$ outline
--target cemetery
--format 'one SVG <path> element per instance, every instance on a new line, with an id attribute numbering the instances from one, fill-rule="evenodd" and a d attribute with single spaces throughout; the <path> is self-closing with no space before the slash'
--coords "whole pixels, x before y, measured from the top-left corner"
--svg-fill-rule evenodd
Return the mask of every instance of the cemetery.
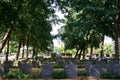
<path id="1" fill-rule="evenodd" d="M 56 80 L 60 79 L 61 80 L 120 80 L 120 0 L 0 0 L 0 80 Z"/>
<path id="2" fill-rule="evenodd" d="M 44 59 L 46 58 L 41 59 L 37 58 L 39 59 L 27 59 L 16 61 L 18 62 L 13 61 L 9 61 L 5 62 L 0 65 L 0 75 L 1 79 L 5 80 L 8 79 L 41 79 L 74 79 L 72 80 L 77 79 L 79 80 L 79 78 L 86 79 L 90 79 L 94 80 L 99 79 L 120 79 L 120 64 L 116 63 L 117 62 L 112 60 L 108 63 L 105 63 L 107 62 L 103 60 L 101 61 L 96 61 L 94 64 L 94 61 L 86 60 L 77 60 L 73 58 L 56 58 L 54 59 L 50 58 Z"/>

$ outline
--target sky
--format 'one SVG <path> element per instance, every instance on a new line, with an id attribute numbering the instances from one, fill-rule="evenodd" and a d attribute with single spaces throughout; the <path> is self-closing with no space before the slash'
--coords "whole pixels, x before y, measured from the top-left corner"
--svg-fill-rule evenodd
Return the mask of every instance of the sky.
<path id="1" fill-rule="evenodd" d="M 112 43 L 112 39 L 109 37 L 105 36 L 105 41 L 103 41 L 107 44 L 111 44 Z"/>
<path id="2" fill-rule="evenodd" d="M 59 24 L 52 25 L 52 29 L 51 34 L 54 35 L 58 34 L 58 30 L 64 25 L 63 23 L 59 23 Z M 58 39 L 53 39 L 54 46 L 55 46 L 59 47 L 61 42 L 61 40 L 57 38 Z M 64 19 L 64 13 L 63 15 L 60 11 L 56 11 L 56 13 L 54 14 L 58 15 L 59 19 Z"/>

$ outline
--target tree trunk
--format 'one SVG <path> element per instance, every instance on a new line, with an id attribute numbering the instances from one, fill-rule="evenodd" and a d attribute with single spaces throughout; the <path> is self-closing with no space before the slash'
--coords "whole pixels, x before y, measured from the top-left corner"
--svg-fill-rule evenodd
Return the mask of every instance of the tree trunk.
<path id="1" fill-rule="evenodd" d="M 90 55 L 89 59 L 91 59 L 93 54 L 93 39 L 91 39 L 90 48 Z"/>
<path id="2" fill-rule="evenodd" d="M 10 28 L 9 28 L 4 37 L 0 45 L 0 52 L 1 54 L 2 50 L 6 44 L 11 33 L 12 29 Z"/>
<path id="3" fill-rule="evenodd" d="M 101 36 L 101 40 L 100 49 L 101 47 L 100 55 L 101 61 L 103 58 L 104 54 L 103 50 L 104 44 L 104 37 L 105 37 L 102 33 Z"/>
<path id="4" fill-rule="evenodd" d="M 24 47 L 25 43 L 24 45 L 24 39 L 22 43 L 23 43 L 23 45 L 22 56 L 22 60 L 24 57 Z"/>
<path id="5" fill-rule="evenodd" d="M 9 49 L 9 45 L 10 37 L 8 37 L 7 44 L 7 50 L 5 60 L 8 61 Z"/>
<path id="6" fill-rule="evenodd" d="M 85 60 L 85 50 L 83 50 L 83 60 Z"/>
<path id="7" fill-rule="evenodd" d="M 16 56 L 16 60 L 20 59 L 19 58 L 20 49 L 22 44 L 22 41 L 20 39 L 18 49 Z"/>
<path id="8" fill-rule="evenodd" d="M 29 36 L 27 40 L 27 44 L 26 47 L 27 45 L 26 57 L 28 60 L 28 54 L 29 42 Z"/>
<path id="9" fill-rule="evenodd" d="M 33 51 L 32 58 L 34 58 L 35 54 L 35 48 L 33 46 Z"/>
<path id="10" fill-rule="evenodd" d="M 79 50 L 78 48 L 74 58 L 77 59 L 78 54 Z"/>
<path id="11" fill-rule="evenodd" d="M 115 38 L 115 57 L 118 63 L 119 61 L 119 43 L 118 39 L 119 31 L 119 23 L 118 18 L 119 20 L 119 15 L 116 15 L 116 16 L 115 20 L 116 18 L 115 23 L 114 29 L 115 28 L 114 34 Z"/>
<path id="12" fill-rule="evenodd" d="M 81 49 L 79 55 L 78 54 L 78 59 L 81 59 L 81 57 L 83 49 Z"/>

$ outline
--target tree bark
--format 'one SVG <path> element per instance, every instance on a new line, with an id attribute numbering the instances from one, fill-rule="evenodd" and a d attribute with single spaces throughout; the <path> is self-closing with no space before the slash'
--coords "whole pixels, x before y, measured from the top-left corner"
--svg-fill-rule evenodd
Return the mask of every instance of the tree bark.
<path id="1" fill-rule="evenodd" d="M 4 37 L 0 45 L 0 52 L 1 54 L 2 50 L 6 44 L 11 33 L 12 29 L 13 28 L 9 28 Z"/>
<path id="2" fill-rule="evenodd" d="M 101 49 L 100 54 L 100 58 L 103 59 L 104 54 L 103 50 L 104 44 L 104 37 L 105 37 L 102 33 L 101 36 L 101 43 L 100 47 Z"/>
<path id="3" fill-rule="evenodd" d="M 35 54 L 35 48 L 33 46 L 33 51 L 32 58 L 34 58 Z"/>
<path id="4" fill-rule="evenodd" d="M 93 51 L 93 39 L 91 39 L 90 48 L 90 55 L 89 59 L 93 58 L 92 57 Z"/>
<path id="5" fill-rule="evenodd" d="M 29 52 L 28 54 L 29 42 L 29 36 L 26 43 L 27 43 L 26 47 L 27 45 L 26 57 L 28 60 L 28 56 Z"/>
<path id="6" fill-rule="evenodd" d="M 119 23 L 118 18 L 119 20 L 119 15 L 116 15 L 115 22 L 115 27 L 114 25 L 115 32 L 114 30 L 115 42 L 115 57 L 117 61 L 118 63 L 119 61 L 119 41 L 118 40 L 119 36 L 118 38 L 119 32 Z"/>
<path id="7" fill-rule="evenodd" d="M 7 50 L 5 60 L 8 61 L 9 49 L 9 45 L 10 37 L 9 35 L 7 42 Z"/>
<path id="8" fill-rule="evenodd" d="M 81 49 L 79 55 L 78 54 L 78 59 L 81 59 L 81 57 L 83 49 Z"/>
<path id="9" fill-rule="evenodd" d="M 83 60 L 85 60 L 85 50 L 83 50 Z"/>
<path id="10" fill-rule="evenodd" d="M 22 43 L 23 45 L 22 56 L 22 60 L 24 57 L 24 47 L 25 43 L 24 45 L 24 39 Z"/>
<path id="11" fill-rule="evenodd" d="M 22 41 L 20 39 L 18 49 L 16 56 L 16 60 L 20 59 L 19 58 L 20 49 L 22 44 Z"/>
<path id="12" fill-rule="evenodd" d="M 77 51 L 74 58 L 77 59 L 78 54 L 79 50 L 80 49 L 76 49 Z"/>

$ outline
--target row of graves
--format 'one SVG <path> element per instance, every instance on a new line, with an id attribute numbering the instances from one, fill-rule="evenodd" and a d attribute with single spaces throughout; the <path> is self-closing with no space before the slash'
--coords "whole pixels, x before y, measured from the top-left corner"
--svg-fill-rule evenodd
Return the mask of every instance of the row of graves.
<path id="1" fill-rule="evenodd" d="M 54 71 L 55 70 L 54 65 L 55 64 L 63 65 L 64 66 L 63 69 L 65 71 L 67 78 L 77 78 L 78 76 L 78 65 L 79 61 L 75 59 L 36 59 L 38 60 L 32 59 L 28 59 L 26 60 L 22 60 L 18 61 L 17 66 L 17 67 L 19 70 L 20 71 L 24 73 L 31 74 L 32 72 L 32 68 L 38 68 L 38 70 L 40 70 L 39 78 L 52 78 L 52 75 Z M 107 63 L 104 61 L 97 61 L 94 63 L 92 63 L 88 60 L 84 60 L 84 69 L 89 72 L 90 77 L 96 78 L 100 78 L 100 74 L 104 72 L 113 73 L 119 76 L 120 76 L 120 64 L 116 63 L 116 61 L 111 61 L 108 63 Z M 4 74 L 9 72 L 11 67 L 12 69 L 15 66 L 14 61 L 9 61 L 7 62 L 2 63 L 4 64 L 0 64 L 0 78 L 4 78 L 3 77 Z"/>
<path id="2" fill-rule="evenodd" d="M 89 72 L 90 76 L 97 78 L 100 78 L 100 76 L 102 73 L 106 73 L 113 74 L 119 77 L 120 79 L 120 65 L 119 62 L 118 64 L 116 60 L 112 60 L 108 62 L 104 61 L 105 60 L 101 61 L 97 61 L 93 64 L 89 63 L 91 62 L 87 60 L 84 61 L 85 70 L 87 70 Z"/>
<path id="3" fill-rule="evenodd" d="M 18 61 L 17 67 L 21 73 L 22 72 L 25 73 L 30 74 L 32 73 L 32 69 L 34 68 L 38 68 L 38 70 L 40 70 L 39 78 L 52 78 L 52 75 L 54 71 L 54 64 L 56 64 L 63 65 L 64 67 L 64 69 L 66 73 L 68 78 L 73 78 L 77 77 L 78 73 L 77 75 L 78 72 L 76 71 L 78 71 L 77 66 L 77 60 L 73 59 L 55 59 L 57 60 L 50 59 L 46 59 L 42 60 L 38 59 L 37 60 L 33 59 L 28 59 L 26 60 L 22 60 Z M 4 78 L 3 77 L 4 74 L 9 72 L 10 70 L 10 68 L 14 68 L 16 66 L 16 62 L 15 65 L 13 61 L 6 61 L 8 62 L 4 62 L 3 64 L 0 64 L 0 78 Z"/>

